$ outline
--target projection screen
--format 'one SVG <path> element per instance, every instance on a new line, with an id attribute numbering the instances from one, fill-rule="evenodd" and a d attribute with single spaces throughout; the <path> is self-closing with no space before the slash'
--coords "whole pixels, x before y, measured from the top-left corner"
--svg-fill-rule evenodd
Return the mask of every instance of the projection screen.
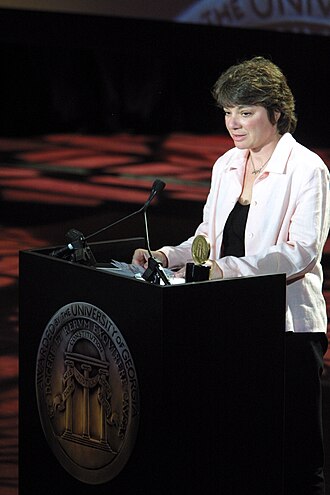
<path id="1" fill-rule="evenodd" d="M 304 33 L 330 36 L 330 0 L 194 0 L 40 0 L 0 0 L 0 8 L 23 9 L 55 12 L 74 13 L 160 20 L 186 23 L 273 30 Z"/>

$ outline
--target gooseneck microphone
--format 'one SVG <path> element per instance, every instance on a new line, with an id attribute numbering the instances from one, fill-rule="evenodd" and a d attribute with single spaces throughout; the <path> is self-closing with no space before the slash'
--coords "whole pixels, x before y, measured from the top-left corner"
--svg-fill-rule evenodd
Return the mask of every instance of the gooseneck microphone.
<path id="1" fill-rule="evenodd" d="M 147 250 L 149 255 L 148 262 L 148 266 L 146 270 L 142 276 L 143 279 L 152 283 L 159 284 L 160 280 L 161 279 L 165 285 L 170 285 L 170 283 L 166 276 L 164 272 L 163 267 L 160 261 L 154 258 L 151 251 L 149 239 L 149 232 L 147 218 L 147 210 L 151 202 L 156 195 L 165 188 L 165 183 L 157 178 L 154 183 L 152 187 L 151 193 L 148 199 L 140 211 L 143 211 L 144 215 L 145 232 L 146 236 L 146 242 Z"/>
<path id="2" fill-rule="evenodd" d="M 146 243 L 148 252 L 150 257 L 152 257 L 152 256 L 149 239 L 149 234 L 147 218 L 147 210 L 151 202 L 156 195 L 157 194 L 165 188 L 165 183 L 158 179 L 154 181 L 152 188 L 151 193 L 148 199 L 140 211 L 143 211 L 144 215 L 144 219 L 146 238 Z"/>
<path id="3" fill-rule="evenodd" d="M 143 277 L 144 279 L 157 284 L 156 280 L 162 279 L 167 286 L 169 283 L 161 265 L 159 261 L 153 258 L 150 247 L 149 236 L 146 212 L 154 197 L 165 188 L 166 184 L 161 179 L 156 179 L 153 184 L 149 197 L 142 207 L 135 211 L 88 235 L 86 237 L 80 232 L 75 229 L 70 229 L 66 236 L 69 241 L 68 244 L 52 252 L 50 256 L 67 259 L 89 265 L 96 265 L 96 261 L 86 241 L 89 239 L 98 235 L 112 227 L 140 213 L 144 213 L 144 217 L 146 238 L 147 248 L 149 256 L 148 267 Z"/>
<path id="4" fill-rule="evenodd" d="M 133 212 L 122 218 L 121 218 L 114 222 L 102 228 L 95 232 L 88 235 L 85 239 L 87 240 L 95 236 L 96 236 L 110 228 L 142 212 L 146 211 L 154 197 L 165 188 L 166 184 L 161 179 L 156 179 L 152 186 L 151 192 L 149 197 L 142 207 L 138 210 Z"/>

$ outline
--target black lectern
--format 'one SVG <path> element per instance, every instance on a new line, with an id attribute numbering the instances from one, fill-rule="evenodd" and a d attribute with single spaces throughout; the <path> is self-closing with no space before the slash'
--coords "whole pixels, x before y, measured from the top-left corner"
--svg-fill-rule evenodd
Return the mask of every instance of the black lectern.
<path id="1" fill-rule="evenodd" d="M 83 266 L 49 256 L 50 249 L 20 251 L 20 495 L 39 493 L 57 494 L 170 495 L 202 491 L 211 495 L 282 494 L 282 478 L 285 294 L 285 275 L 280 275 L 162 286 Z M 135 247 L 134 239 L 91 245 L 97 259 L 111 257 L 121 260 L 125 252 L 131 255 Z"/>

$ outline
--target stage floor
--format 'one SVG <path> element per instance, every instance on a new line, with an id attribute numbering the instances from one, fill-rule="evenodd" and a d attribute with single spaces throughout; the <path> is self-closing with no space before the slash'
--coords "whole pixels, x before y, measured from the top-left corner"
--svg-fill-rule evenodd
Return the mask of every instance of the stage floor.
<path id="1" fill-rule="evenodd" d="M 232 146 L 231 139 L 221 135 L 194 135 L 188 134 L 142 135 L 124 133 L 108 135 L 56 134 L 27 138 L 0 138 L 0 197 L 1 201 L 0 276 L 0 398 L 1 402 L 0 419 L 0 495 L 18 495 L 18 348 L 18 250 L 45 246 L 64 244 L 66 232 L 73 226 L 87 235 L 137 210 L 147 200 L 154 179 L 161 178 L 166 184 L 166 188 L 152 204 L 148 212 L 150 242 L 153 250 L 164 243 L 176 244 L 193 233 L 201 218 L 203 205 L 209 188 L 210 174 L 215 159 Z M 325 369 L 323 380 L 325 434 L 327 459 L 326 474 L 330 486 L 330 350 L 325 356 Z M 104 233 L 98 240 L 145 236 L 142 214 L 120 224 Z M 324 257 L 325 282 L 324 293 L 330 315 L 330 240 L 327 241 Z M 316 151 L 330 167 L 330 149 L 317 149 Z"/>

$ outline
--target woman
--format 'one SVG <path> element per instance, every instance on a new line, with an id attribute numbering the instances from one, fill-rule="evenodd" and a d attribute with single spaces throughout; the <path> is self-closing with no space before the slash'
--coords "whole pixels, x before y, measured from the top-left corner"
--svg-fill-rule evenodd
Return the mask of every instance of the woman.
<path id="1" fill-rule="evenodd" d="M 285 456 L 285 495 L 319 495 L 324 493 L 320 379 L 327 342 L 326 334 L 327 318 L 322 289 L 323 276 L 320 261 L 322 252 L 329 230 L 329 170 L 316 154 L 299 144 L 292 136 L 296 126 L 293 95 L 281 70 L 270 61 L 259 56 L 229 68 L 220 76 L 213 89 L 213 94 L 218 105 L 224 110 L 226 127 L 236 146 L 217 159 L 213 169 L 210 192 L 204 209 L 203 219 L 194 236 L 177 246 L 166 246 L 152 254 L 166 267 L 184 267 L 191 258 L 191 246 L 196 235 L 206 235 L 211 243 L 210 261 L 210 278 L 226 278 L 267 274 L 287 273 L 286 347 L 287 363 L 286 367 Z M 149 255 L 144 249 L 137 249 L 133 257 L 133 263 L 145 265 Z"/>

